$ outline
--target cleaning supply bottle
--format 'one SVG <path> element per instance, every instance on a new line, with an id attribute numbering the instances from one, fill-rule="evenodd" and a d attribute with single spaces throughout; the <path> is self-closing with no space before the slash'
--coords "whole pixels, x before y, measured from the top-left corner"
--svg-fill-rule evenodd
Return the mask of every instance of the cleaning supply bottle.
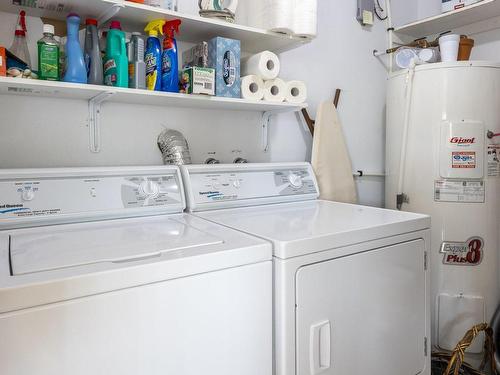
<path id="1" fill-rule="evenodd" d="M 103 70 L 102 59 L 99 46 L 99 41 L 97 27 L 97 20 L 89 18 L 86 21 L 86 25 L 84 49 L 84 56 L 86 65 L 88 81 L 89 84 L 103 85 Z"/>
<path id="2" fill-rule="evenodd" d="M 37 42 L 38 52 L 38 77 L 43 80 L 49 80 L 58 81 L 60 78 L 59 61 L 60 45 L 54 37 L 54 26 L 49 24 L 43 24 L 43 37 Z"/>
<path id="3" fill-rule="evenodd" d="M 140 33 L 134 31 L 131 35 L 131 39 L 128 45 L 127 52 L 128 50 L 128 59 L 129 63 L 128 67 L 129 79 L 129 88 L 146 89 L 146 65 L 144 61 L 144 41 Z"/>
<path id="4" fill-rule="evenodd" d="M 121 29 L 121 25 L 119 21 L 112 21 L 107 35 L 106 48 L 106 53 L 104 67 L 104 83 L 109 86 L 128 87 L 128 61 L 127 56 L 125 34 Z"/>
<path id="5" fill-rule="evenodd" d="M 182 20 L 176 19 L 165 23 L 164 28 L 165 37 L 163 43 L 163 48 L 161 70 L 162 74 L 161 78 L 162 86 L 162 91 L 171 92 L 179 92 L 179 80 L 178 73 L 179 75 L 178 62 L 178 54 L 177 45 L 175 37 L 175 33 L 179 33 L 179 28 Z"/>
<path id="6" fill-rule="evenodd" d="M 149 90 L 161 91 L 161 45 L 158 36 L 159 34 L 163 34 L 163 27 L 167 21 L 164 20 L 156 20 L 149 22 L 145 29 L 148 34 L 148 38 L 146 44 L 145 60 L 146 66 L 146 88 Z"/>
<path id="7" fill-rule="evenodd" d="M 19 19 L 16 28 L 13 43 L 9 49 L 10 52 L 27 64 L 30 69 L 31 66 L 31 60 L 27 42 L 26 37 L 27 30 L 26 27 L 26 21 L 25 19 L 26 15 L 25 11 L 21 11 L 19 15 Z"/>
<path id="8" fill-rule="evenodd" d="M 80 17 L 74 13 L 70 13 L 67 17 L 67 31 L 66 56 L 66 70 L 63 81 L 67 82 L 82 83 L 87 83 L 87 73 L 84 58 L 79 39 L 79 33 Z"/>

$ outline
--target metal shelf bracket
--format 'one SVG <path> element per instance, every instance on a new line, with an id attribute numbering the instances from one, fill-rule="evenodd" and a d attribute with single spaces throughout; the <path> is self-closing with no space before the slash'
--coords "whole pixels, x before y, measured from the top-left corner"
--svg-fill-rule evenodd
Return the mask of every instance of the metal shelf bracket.
<path id="1" fill-rule="evenodd" d="M 101 145 L 100 134 L 100 118 L 101 104 L 111 96 L 116 93 L 111 91 L 106 91 L 99 94 L 92 98 L 88 100 L 89 120 L 89 143 L 90 151 L 94 153 L 100 152 Z"/>
<path id="2" fill-rule="evenodd" d="M 99 15 L 98 20 L 98 24 L 99 24 L 101 28 L 105 23 L 118 14 L 121 9 L 125 7 L 125 5 L 122 1 L 115 3 L 114 3 L 105 11 L 101 14 Z"/>
<path id="3" fill-rule="evenodd" d="M 268 152 L 269 148 L 269 129 L 271 121 L 271 117 L 278 114 L 290 112 L 300 112 L 303 108 L 298 108 L 293 110 L 287 109 L 281 109 L 269 111 L 265 111 L 262 116 L 261 121 L 261 148 L 263 152 Z"/>

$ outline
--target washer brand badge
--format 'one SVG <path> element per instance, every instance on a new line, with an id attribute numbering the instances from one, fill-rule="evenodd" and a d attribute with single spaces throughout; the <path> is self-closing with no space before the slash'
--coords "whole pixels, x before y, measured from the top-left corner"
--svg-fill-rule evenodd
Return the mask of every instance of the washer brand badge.
<path id="1" fill-rule="evenodd" d="M 206 196 L 208 198 L 217 199 L 215 198 L 221 197 L 224 195 L 220 192 L 216 191 L 208 191 L 206 192 L 199 192 L 199 195 L 204 196 Z"/>
<path id="2" fill-rule="evenodd" d="M 5 214 L 20 211 L 28 210 L 28 208 L 25 208 L 23 204 L 2 204 L 4 205 L 0 205 L 0 214 Z"/>
<path id="3" fill-rule="evenodd" d="M 473 237 L 464 242 L 444 242 L 442 243 L 440 252 L 444 254 L 443 263 L 447 265 L 453 265 L 476 266 L 481 263 L 483 256 L 483 250 L 484 242 L 482 238 L 478 237 Z"/>
<path id="4" fill-rule="evenodd" d="M 458 137 L 454 137 L 450 139 L 450 143 L 460 145 L 470 145 L 475 143 L 475 138 L 466 138 Z"/>

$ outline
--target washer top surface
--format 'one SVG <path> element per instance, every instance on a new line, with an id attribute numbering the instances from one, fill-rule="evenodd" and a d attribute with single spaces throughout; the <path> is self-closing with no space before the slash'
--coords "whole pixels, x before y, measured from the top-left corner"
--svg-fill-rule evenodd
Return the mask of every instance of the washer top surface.
<path id="1" fill-rule="evenodd" d="M 425 215 L 319 200 L 276 204 L 209 211 L 196 213 L 200 217 L 259 237 L 271 241 L 274 245 L 274 256 L 284 259 L 351 245 L 426 229 L 430 227 L 430 218 Z"/>

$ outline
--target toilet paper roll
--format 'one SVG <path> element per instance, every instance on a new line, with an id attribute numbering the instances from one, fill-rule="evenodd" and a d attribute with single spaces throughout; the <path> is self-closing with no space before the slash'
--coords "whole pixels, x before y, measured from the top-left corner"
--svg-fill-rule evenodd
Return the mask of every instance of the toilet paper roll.
<path id="1" fill-rule="evenodd" d="M 294 1 L 286 0 L 252 0 L 248 16 L 249 25 L 289 35 L 294 33 L 293 26 L 294 28 Z"/>
<path id="2" fill-rule="evenodd" d="M 255 75 L 250 75 L 242 77 L 241 90 L 241 94 L 243 99 L 256 100 L 258 101 L 264 99 L 264 82 L 259 76 Z"/>
<path id="3" fill-rule="evenodd" d="M 264 80 L 269 80 L 277 78 L 279 74 L 280 68 L 280 61 L 277 55 L 269 51 L 265 51 L 249 57 L 243 60 L 241 65 L 242 75 L 255 75 L 259 76 Z"/>
<path id="4" fill-rule="evenodd" d="M 282 80 L 277 78 L 273 80 L 266 81 L 264 85 L 264 100 L 274 102 L 284 102 L 287 88 L 287 84 Z"/>
<path id="5" fill-rule="evenodd" d="M 304 82 L 300 81 L 291 81 L 287 83 L 287 89 L 285 97 L 285 101 L 295 104 L 299 104 L 304 103 L 307 99 L 307 88 Z"/>
<path id="6" fill-rule="evenodd" d="M 292 29 L 293 29 L 296 36 L 307 39 L 311 39 L 317 36 L 317 0 L 296 0 L 295 3 L 293 15 L 293 20 L 294 20 Z"/>

